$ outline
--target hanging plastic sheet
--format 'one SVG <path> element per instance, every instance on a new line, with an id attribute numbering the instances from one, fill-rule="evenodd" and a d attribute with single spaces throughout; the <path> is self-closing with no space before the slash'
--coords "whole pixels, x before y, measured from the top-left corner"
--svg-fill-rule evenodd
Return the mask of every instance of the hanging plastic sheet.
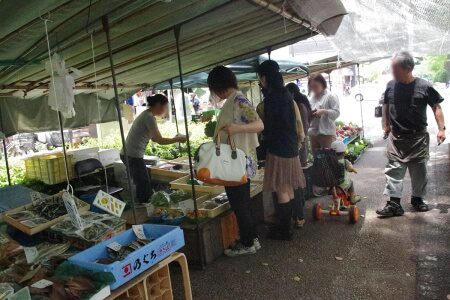
<path id="1" fill-rule="evenodd" d="M 0 110 L 4 128 L 4 132 L 7 137 L 18 133 L 59 130 L 57 115 L 47 104 L 47 96 L 42 96 L 34 99 L 4 98 L 0 102 Z M 69 119 L 64 119 L 64 128 L 77 128 L 87 126 L 91 124 L 109 122 L 118 120 L 114 105 L 114 101 L 101 98 L 98 105 L 95 94 L 79 94 L 74 96 L 76 100 L 74 108 L 76 112 L 76 116 Z"/>
<path id="2" fill-rule="evenodd" d="M 407 0 L 387 1 L 365 0 L 348 0 L 343 2 L 348 13 L 343 19 L 342 23 L 334 36 L 329 38 L 340 51 L 341 57 L 345 60 L 355 60 L 362 61 L 374 58 L 389 57 L 395 52 L 403 50 L 410 50 L 414 55 L 437 54 L 445 54 L 450 52 L 450 40 L 449 36 L 450 26 L 450 6 L 448 0 Z"/>

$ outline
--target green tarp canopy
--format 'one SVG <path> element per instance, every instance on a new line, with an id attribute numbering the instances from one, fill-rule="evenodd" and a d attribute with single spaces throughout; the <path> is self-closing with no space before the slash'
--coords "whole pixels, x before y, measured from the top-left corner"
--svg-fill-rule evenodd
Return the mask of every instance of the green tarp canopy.
<path id="1" fill-rule="evenodd" d="M 120 93 L 131 93 L 178 76 L 177 54 L 175 45 L 174 28 L 180 26 L 180 46 L 183 74 L 193 74 L 205 71 L 218 64 L 227 64 L 249 58 L 307 38 L 320 32 L 303 14 L 299 13 L 304 0 L 275 0 L 271 1 L 257 0 L 129 0 L 50 0 L 40 1 L 18 0 L 1 0 L 0 8 L 0 101 L 6 100 L 6 106 L 14 99 L 46 97 L 49 79 L 49 74 L 45 71 L 44 64 L 48 57 L 47 41 L 43 19 L 48 19 L 48 29 L 51 52 L 56 52 L 65 60 L 66 66 L 80 69 L 84 73 L 76 81 L 76 93 L 81 94 L 92 93 L 96 84 L 103 90 L 108 90 L 101 96 L 108 99 L 113 97 L 111 90 L 112 82 L 105 35 L 102 26 L 102 16 L 108 16 L 110 27 L 112 50 Z M 26 130 L 19 126 L 3 124 L 5 128 L 13 128 L 17 131 Z M 9 120 L 2 109 L 2 116 L 5 122 Z M 29 127 L 38 127 L 46 124 L 36 123 Z M 93 51 L 95 55 L 96 72 L 94 72 Z M 45 105 L 46 101 L 39 101 L 40 105 Z M 72 124 L 83 124 L 83 120 Z M 53 129 L 59 127 L 56 121 Z M 90 122 L 99 121 L 91 118 Z M 67 121 L 66 126 L 73 126 Z"/>
<path id="2" fill-rule="evenodd" d="M 248 81 L 254 81 L 258 80 L 256 73 L 258 65 L 264 61 L 269 59 L 268 56 L 262 55 L 253 58 L 247 59 L 227 65 L 236 75 L 239 82 Z M 283 75 L 299 76 L 308 74 L 308 69 L 306 65 L 295 59 L 289 60 L 277 60 Z M 195 74 L 186 76 L 183 79 L 184 87 L 189 88 L 206 87 L 208 74 L 207 71 Z M 170 87 L 169 81 L 154 85 L 158 89 L 169 89 Z M 172 82 L 174 88 L 180 88 L 180 81 L 176 77 Z"/>

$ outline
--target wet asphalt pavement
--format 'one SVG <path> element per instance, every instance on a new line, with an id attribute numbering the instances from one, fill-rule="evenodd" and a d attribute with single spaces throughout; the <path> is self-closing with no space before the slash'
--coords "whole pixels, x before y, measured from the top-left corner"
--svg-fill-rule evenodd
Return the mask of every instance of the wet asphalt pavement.
<path id="1" fill-rule="evenodd" d="M 432 154 L 429 164 L 429 194 L 427 199 L 434 209 L 425 213 L 414 213 L 409 205 L 410 187 L 409 177 L 405 182 L 404 195 L 402 202 L 406 212 L 404 216 L 387 219 L 378 219 L 374 210 L 384 205 L 386 199 L 382 194 L 384 183 L 383 168 L 386 160 L 384 156 L 384 142 L 379 142 L 367 150 L 356 164 L 359 174 L 351 175 L 355 183 L 356 191 L 365 198 L 358 206 L 362 216 L 357 224 L 349 225 L 346 217 L 325 217 L 319 221 L 313 221 L 311 216 L 312 204 L 319 202 L 327 205 L 328 197 L 307 201 L 307 223 L 305 228 L 296 230 L 293 242 L 278 242 L 265 239 L 266 229 L 264 225 L 260 226 L 262 249 L 255 255 L 236 258 L 221 257 L 203 270 L 190 270 L 191 282 L 194 299 L 409 299 L 450 299 L 450 172 L 449 145 L 440 146 L 435 154 L 435 146 L 431 147 Z M 179 277 L 174 269 L 173 284 L 177 286 Z M 180 297 L 176 292 L 176 300 Z"/>

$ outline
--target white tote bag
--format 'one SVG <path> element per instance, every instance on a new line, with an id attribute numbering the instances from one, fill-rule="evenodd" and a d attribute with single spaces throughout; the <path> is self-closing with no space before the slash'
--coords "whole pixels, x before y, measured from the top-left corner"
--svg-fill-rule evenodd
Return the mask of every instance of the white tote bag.
<path id="1" fill-rule="evenodd" d="M 219 137 L 216 137 L 215 142 L 204 143 L 199 147 L 195 167 L 197 179 L 207 183 L 224 186 L 236 186 L 244 184 L 247 182 L 246 162 L 246 154 L 241 150 L 236 148 L 234 143 L 229 138 L 227 144 L 220 143 Z"/>

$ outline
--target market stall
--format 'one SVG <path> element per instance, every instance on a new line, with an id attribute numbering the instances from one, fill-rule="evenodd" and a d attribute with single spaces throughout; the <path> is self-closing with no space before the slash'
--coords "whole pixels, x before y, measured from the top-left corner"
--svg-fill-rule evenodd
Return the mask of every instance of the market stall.
<path id="1" fill-rule="evenodd" d="M 368 146 L 368 142 L 363 138 L 362 133 L 362 128 L 350 122 L 350 123 L 346 124 L 340 121 L 336 121 L 336 134 L 337 138 L 341 139 L 347 146 L 346 157 L 350 162 L 354 163 L 360 158 L 364 151 Z"/>
<path id="2" fill-rule="evenodd" d="M 229 210 L 222 187 L 203 185 L 194 178 L 191 144 L 187 141 L 188 165 L 184 176 L 168 182 L 174 191 L 163 200 L 150 200 L 148 224 L 136 224 L 136 205 L 133 200 L 133 190 L 129 170 L 124 185 L 129 189 L 134 222 L 125 225 L 122 216 L 125 203 L 101 190 L 91 205 L 76 197 L 71 186 L 73 155 L 66 150 L 63 130 L 71 125 L 110 121 L 111 111 L 116 114 L 124 153 L 127 158 L 119 95 L 179 76 L 180 89 L 184 91 L 183 74 L 202 71 L 219 62 L 230 63 L 303 39 L 319 32 L 294 9 L 276 10 L 273 4 L 265 6 L 263 1 L 182 1 L 170 3 L 163 1 L 111 1 L 102 0 L 92 3 L 83 1 L 22 3 L 19 10 L 30 12 L 19 17 L 11 11 L 18 11 L 15 1 L 1 1 L 6 9 L 1 11 L 0 41 L 16 41 L 5 43 L 0 56 L 1 64 L 0 92 L 5 101 L 0 101 L 1 130 L 7 135 L 35 130 L 43 120 L 40 111 L 14 112 L 25 118 L 8 118 L 8 103 L 17 103 L 25 111 L 29 107 L 41 107 L 48 98 L 52 117 L 45 118 L 46 130 L 60 129 L 62 141 L 62 153 L 46 157 L 33 158 L 26 164 L 31 177 L 43 179 L 50 185 L 57 183 L 68 183 L 61 192 L 44 195 L 32 194 L 30 203 L 6 211 L 2 216 L 9 226 L 1 225 L 0 295 L 29 300 L 30 295 L 53 299 L 102 299 L 111 293 L 130 300 L 136 288 L 141 294 L 140 299 L 170 299 L 172 295 L 167 271 L 153 266 L 168 265 L 173 253 L 183 248 L 199 257 L 198 263 L 203 266 L 208 259 L 205 250 L 217 244 L 204 242 L 209 229 L 221 244 L 220 252 L 237 238 L 235 220 Z M 60 102 L 55 87 L 58 81 L 69 82 L 69 102 Z M 84 94 L 90 94 L 81 119 L 76 106 L 70 107 Z M 159 217 L 165 224 L 151 224 L 152 218 Z M 252 187 L 252 195 L 258 194 L 261 187 L 257 184 Z M 102 210 L 101 214 L 89 212 L 91 206 Z M 183 131 L 189 137 L 189 124 L 185 122 Z M 183 101 L 184 120 L 187 120 L 185 102 Z M 222 44 L 220 52 L 216 49 L 218 41 Z M 190 299 L 186 281 L 186 299 Z"/>

